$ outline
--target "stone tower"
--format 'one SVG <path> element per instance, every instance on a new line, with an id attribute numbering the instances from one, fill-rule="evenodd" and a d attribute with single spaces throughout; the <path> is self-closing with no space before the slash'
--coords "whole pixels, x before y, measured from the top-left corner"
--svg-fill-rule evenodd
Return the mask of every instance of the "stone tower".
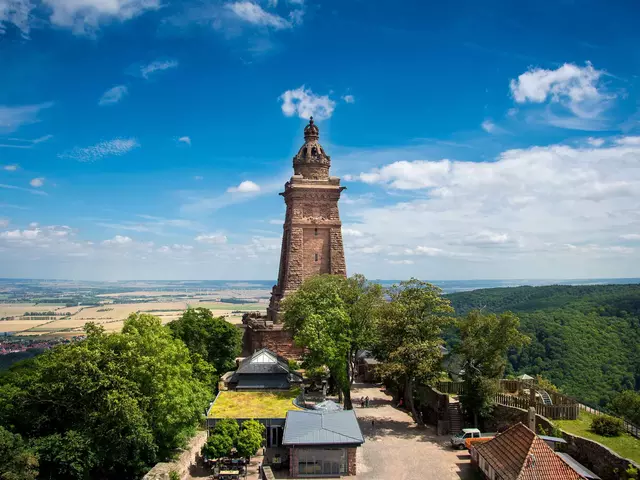
<path id="1" fill-rule="evenodd" d="M 347 187 L 340 186 L 340 179 L 329 175 L 330 159 L 319 142 L 319 130 L 312 117 L 304 130 L 304 144 L 293 158 L 294 175 L 285 185 L 285 191 L 281 193 L 286 203 L 286 214 L 284 223 L 279 271 L 277 283 L 273 288 L 269 307 L 267 311 L 267 319 L 278 324 L 278 315 L 282 298 L 295 291 L 308 278 L 317 274 L 330 274 L 346 276 L 346 269 L 338 204 L 341 192 Z"/>

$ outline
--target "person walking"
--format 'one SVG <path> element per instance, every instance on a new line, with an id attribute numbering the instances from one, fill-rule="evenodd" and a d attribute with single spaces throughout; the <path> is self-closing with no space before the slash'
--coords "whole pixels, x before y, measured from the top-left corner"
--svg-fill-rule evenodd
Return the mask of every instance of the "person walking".
<path id="1" fill-rule="evenodd" d="M 361 396 L 360 399 L 361 408 L 364 408 L 365 406 L 365 402 L 364 397 Z"/>
<path id="2" fill-rule="evenodd" d="M 365 401 L 365 407 L 368 408 L 369 406 L 369 404 L 370 400 L 368 396 L 366 396 Z"/>

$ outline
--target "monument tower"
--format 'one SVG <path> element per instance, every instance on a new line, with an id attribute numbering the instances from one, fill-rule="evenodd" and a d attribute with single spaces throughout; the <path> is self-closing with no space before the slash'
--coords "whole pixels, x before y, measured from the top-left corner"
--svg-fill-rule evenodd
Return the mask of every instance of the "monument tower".
<path id="1" fill-rule="evenodd" d="M 304 130 L 304 144 L 293 158 L 294 173 L 281 194 L 284 198 L 286 205 L 286 214 L 284 222 L 280 262 L 277 283 L 273 288 L 266 318 L 247 318 L 243 321 L 247 326 L 248 343 L 247 347 L 251 352 L 258 348 L 267 347 L 285 356 L 292 354 L 291 339 L 287 332 L 282 330 L 279 317 L 281 300 L 301 286 L 306 279 L 317 274 L 330 274 L 346 276 L 346 268 L 338 204 L 341 192 L 347 187 L 340 186 L 340 179 L 329 175 L 330 159 L 319 142 L 319 130 L 312 117 Z"/>

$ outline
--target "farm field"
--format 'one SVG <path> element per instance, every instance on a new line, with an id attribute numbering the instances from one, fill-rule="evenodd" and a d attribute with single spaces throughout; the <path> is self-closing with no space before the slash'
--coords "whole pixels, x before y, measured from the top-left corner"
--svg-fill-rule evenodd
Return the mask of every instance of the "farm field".
<path id="1" fill-rule="evenodd" d="M 0 321 L 0 333 L 7 332 L 16 332 L 26 330 L 35 327 L 44 323 L 47 323 L 43 320 L 38 321 L 26 320 L 10 320 L 6 321 Z"/>
<path id="2" fill-rule="evenodd" d="M 21 316 L 27 312 L 39 312 L 56 311 L 59 309 L 64 308 L 64 305 L 42 304 L 35 305 L 31 303 L 18 304 L 16 303 L 4 304 L 0 303 L 0 318 L 10 316 Z"/>

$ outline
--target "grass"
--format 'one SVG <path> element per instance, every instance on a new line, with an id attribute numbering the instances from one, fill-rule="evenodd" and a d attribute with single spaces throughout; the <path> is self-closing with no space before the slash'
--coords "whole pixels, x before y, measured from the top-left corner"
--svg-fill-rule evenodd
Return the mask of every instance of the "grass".
<path id="1" fill-rule="evenodd" d="M 301 410 L 293 404 L 293 400 L 300 394 L 299 388 L 290 391 L 280 392 L 269 392 L 259 391 L 253 392 L 231 391 L 221 391 L 208 413 L 208 418 L 285 418 L 288 410 Z"/>
<path id="2" fill-rule="evenodd" d="M 578 420 L 557 420 L 553 421 L 558 427 L 567 432 L 592 440 L 596 441 L 606 446 L 621 456 L 635 461 L 640 463 L 640 440 L 626 433 L 618 437 L 605 437 L 595 433 L 590 430 L 592 420 L 594 415 L 585 412 L 581 412 Z"/>

